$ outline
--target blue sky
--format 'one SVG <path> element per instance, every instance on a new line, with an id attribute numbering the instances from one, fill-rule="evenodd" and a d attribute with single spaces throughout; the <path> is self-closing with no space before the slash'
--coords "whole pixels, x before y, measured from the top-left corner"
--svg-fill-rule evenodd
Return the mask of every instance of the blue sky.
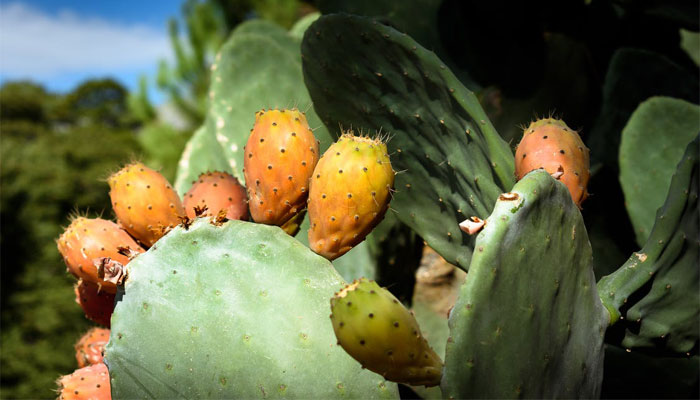
<path id="1" fill-rule="evenodd" d="M 174 0 L 0 0 L 0 83 L 17 79 L 30 79 L 42 84 L 51 91 L 64 92 L 69 91 L 85 79 L 109 77 L 115 78 L 130 89 L 137 88 L 139 77 L 143 74 L 149 75 L 151 84 L 150 98 L 158 103 L 164 98 L 153 87 L 159 59 L 171 59 L 172 55 L 166 27 L 168 18 L 172 16 L 180 17 L 181 1 Z"/>

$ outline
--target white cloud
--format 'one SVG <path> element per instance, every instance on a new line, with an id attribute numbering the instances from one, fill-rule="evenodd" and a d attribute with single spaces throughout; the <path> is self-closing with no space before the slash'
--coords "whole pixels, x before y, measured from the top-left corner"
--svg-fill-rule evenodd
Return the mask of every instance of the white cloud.
<path id="1" fill-rule="evenodd" d="M 159 31 L 142 25 L 124 25 L 97 18 L 79 16 L 74 13 L 65 11 L 55 15 L 50 15 L 21 3 L 3 3 L 0 7 L 0 74 L 6 78 L 24 78 L 47 79 L 61 74 L 78 73 L 104 74 L 126 69 L 153 69 L 158 59 L 171 57 L 170 45 L 165 28 Z"/>

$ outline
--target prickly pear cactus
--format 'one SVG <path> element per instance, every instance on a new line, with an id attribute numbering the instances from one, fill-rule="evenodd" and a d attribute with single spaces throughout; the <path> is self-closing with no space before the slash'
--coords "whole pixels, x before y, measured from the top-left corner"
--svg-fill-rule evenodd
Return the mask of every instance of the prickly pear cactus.
<path id="1" fill-rule="evenodd" d="M 457 398 L 595 398 L 600 394 L 603 360 L 603 338 L 609 317 L 598 297 L 592 267 L 591 249 L 583 220 L 566 187 L 543 170 L 530 172 L 510 192 L 502 195 L 476 241 L 476 248 L 465 284 L 461 288 L 459 298 L 450 315 L 450 337 L 447 344 L 442 389 L 445 396 Z"/>
<path id="2" fill-rule="evenodd" d="M 364 370 L 338 346 L 328 316 L 328 299 L 345 284 L 331 264 L 276 227 L 231 220 L 218 227 L 208 219 L 197 219 L 189 229 L 178 227 L 129 264 L 123 297 L 117 304 L 112 320 L 112 335 L 105 352 L 115 398 L 262 398 L 266 397 L 317 398 L 353 397 L 360 398 L 397 398 L 396 385 L 371 372 Z"/>
<path id="3" fill-rule="evenodd" d="M 339 136 L 338 125 L 356 129 L 381 130 L 392 135 L 387 144 L 394 170 L 399 171 L 395 183 L 396 192 L 391 203 L 399 218 L 422 236 L 425 241 L 449 261 L 467 269 L 472 252 L 474 239 L 462 233 L 454 222 L 474 215 L 484 218 L 488 216 L 499 194 L 510 189 L 514 182 L 513 156 L 508 146 L 494 129 L 473 93 L 466 89 L 438 58 L 406 35 L 370 19 L 344 15 L 322 16 L 307 29 L 302 45 L 302 56 L 304 77 L 316 111 L 327 126 Z"/>
<path id="4" fill-rule="evenodd" d="M 700 135 L 688 145 L 672 179 L 665 203 L 657 212 L 656 221 L 643 248 L 630 256 L 629 260 L 615 272 L 602 278 L 598 284 L 600 296 L 611 315 L 611 324 L 624 317 L 635 326 L 633 330 L 628 330 L 622 344 L 626 347 L 659 347 L 682 353 L 688 352 L 698 345 L 700 326 L 700 266 L 697 261 L 700 254 L 700 238 L 698 200 L 700 181 L 699 155 L 700 151 Z M 635 304 L 627 304 L 629 299 L 638 296 L 651 281 L 651 289 Z M 623 307 L 628 310 L 623 314 Z"/>
<path id="5" fill-rule="evenodd" d="M 643 246 L 653 226 L 656 210 L 663 205 L 672 177 L 688 143 L 700 132 L 700 107 L 684 100 L 665 97 L 652 97 L 639 105 L 630 118 L 622 133 L 619 155 L 620 183 L 625 195 L 625 204 L 636 234 L 638 245 Z"/>

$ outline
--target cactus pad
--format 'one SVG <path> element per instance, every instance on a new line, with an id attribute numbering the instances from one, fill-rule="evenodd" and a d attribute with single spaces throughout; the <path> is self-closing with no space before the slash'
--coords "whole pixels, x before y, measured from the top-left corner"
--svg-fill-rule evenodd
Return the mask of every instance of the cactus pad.
<path id="1" fill-rule="evenodd" d="M 494 129 L 473 93 L 466 89 L 438 58 L 405 34 L 367 18 L 342 15 L 322 16 L 307 29 L 302 45 L 302 56 L 304 77 L 316 111 L 329 129 L 337 130 L 339 125 L 366 130 L 381 130 L 392 136 L 387 144 L 393 168 L 397 171 L 392 207 L 400 219 L 421 235 L 425 241 L 449 261 L 466 269 L 472 252 L 474 239 L 462 233 L 454 222 L 475 215 L 485 219 L 499 195 L 514 184 L 513 156 L 508 146 Z"/>
<path id="2" fill-rule="evenodd" d="M 700 107 L 684 100 L 665 97 L 652 97 L 639 105 L 630 118 L 622 133 L 619 156 L 620 182 L 625 195 L 625 204 L 636 234 L 638 245 L 643 246 L 653 226 L 656 210 L 663 205 L 672 177 L 688 143 L 700 132 Z"/>
<path id="3" fill-rule="evenodd" d="M 656 221 L 643 248 L 630 256 L 629 260 L 613 273 L 602 278 L 598 284 L 600 296 L 611 315 L 612 323 L 623 317 L 635 326 L 633 330 L 628 330 L 622 344 L 626 347 L 662 347 L 677 352 L 687 352 L 697 347 L 700 328 L 700 266 L 697 261 L 700 254 L 700 238 L 698 200 L 700 181 L 699 155 L 700 141 L 699 135 L 687 148 L 673 176 L 665 203 L 657 212 Z M 641 293 L 642 298 L 634 304 L 628 304 L 628 299 L 638 297 Z M 643 287 L 650 283 L 651 287 L 648 292 Z M 624 316 L 622 307 L 629 308 Z"/>
<path id="4" fill-rule="evenodd" d="M 593 398 L 599 396 L 602 378 L 603 338 L 609 317 L 598 297 L 592 267 L 591 250 L 583 220 L 566 187 L 544 171 L 538 170 L 530 173 L 517 183 L 511 192 L 501 196 L 484 228 L 477 236 L 475 251 L 465 284 L 461 287 L 459 298 L 450 315 L 450 336 L 447 346 L 442 388 L 445 397 L 464 398 Z"/>
<path id="5" fill-rule="evenodd" d="M 397 397 L 396 385 L 369 371 L 364 370 L 338 346 L 328 316 L 328 299 L 345 284 L 331 264 L 276 227 L 239 221 L 229 221 L 220 226 L 213 225 L 209 219 L 199 218 L 188 229 L 177 227 L 147 252 L 139 256 L 129 264 L 124 296 L 117 304 L 113 318 L 111 339 L 105 350 L 105 359 L 110 369 L 114 396 L 122 398 L 160 397 L 165 398 L 252 398 L 275 397 L 302 398 L 330 398 L 343 397 L 372 398 Z"/>

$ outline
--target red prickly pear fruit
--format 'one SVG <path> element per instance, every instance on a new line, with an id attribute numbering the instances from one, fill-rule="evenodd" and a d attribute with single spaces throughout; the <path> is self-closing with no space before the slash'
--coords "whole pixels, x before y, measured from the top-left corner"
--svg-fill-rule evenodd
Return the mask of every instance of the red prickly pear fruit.
<path id="1" fill-rule="evenodd" d="M 248 220 L 248 207 L 245 187 L 240 184 L 237 179 L 228 173 L 215 171 L 201 174 L 184 197 L 183 203 L 188 217 L 194 219 L 197 215 L 195 211 L 195 207 L 206 207 L 206 211 L 203 215 L 213 216 L 217 216 L 222 209 L 226 212 L 226 218 L 232 220 Z"/>
<path id="2" fill-rule="evenodd" d="M 141 163 L 137 162 L 126 166 L 108 178 L 113 209 L 121 225 L 133 236 L 146 246 L 150 247 L 167 232 L 180 223 L 180 218 L 185 216 L 184 208 L 178 195 L 164 176 Z"/>
<path id="3" fill-rule="evenodd" d="M 98 285 L 85 280 L 81 280 L 75 285 L 74 289 L 76 296 L 76 301 L 83 309 L 87 318 L 99 324 L 110 327 L 111 316 L 114 310 L 115 294 L 108 293 L 99 289 Z"/>
<path id="4" fill-rule="evenodd" d="M 123 264 L 129 263 L 129 258 L 119 253 L 118 247 L 127 247 L 133 252 L 143 252 L 142 248 L 123 230 L 114 222 L 98 218 L 92 219 L 77 216 L 57 241 L 57 246 L 67 266 L 68 271 L 78 278 L 99 285 L 101 290 L 112 294 L 116 293 L 116 284 L 105 281 L 99 277 L 95 261 L 103 257 L 108 257 Z"/>
<path id="5" fill-rule="evenodd" d="M 390 162 L 386 145 L 381 140 L 354 136 L 350 130 L 328 149 L 318 163 L 311 180 L 308 209 L 310 222 L 309 241 L 312 250 L 330 260 L 339 257 L 361 242 L 382 219 L 388 208 L 395 175 Z"/>
<path id="6" fill-rule="evenodd" d="M 111 399 L 111 391 L 108 368 L 103 362 L 97 364 L 81 368 L 69 375 L 63 376 L 58 380 L 59 390 L 59 400 L 107 400 Z"/>
<path id="7" fill-rule="evenodd" d="M 110 330 L 105 328 L 93 327 L 81 337 L 75 345 L 76 355 L 76 359 L 80 368 L 103 362 L 103 354 L 104 348 L 110 337 Z"/>
<path id="8" fill-rule="evenodd" d="M 295 109 L 290 110 L 263 110 L 256 113 L 255 123 L 245 147 L 244 170 L 248 195 L 250 212 L 253 220 L 259 223 L 282 226 L 296 215 L 306 209 L 309 181 L 319 157 L 319 145 L 308 125 L 305 114 Z"/>
<path id="9" fill-rule="evenodd" d="M 523 138 L 517 148 L 515 156 L 515 172 L 518 179 L 522 179 L 527 173 L 533 170 L 543 168 L 554 177 L 566 185 L 570 192 L 574 203 L 580 208 L 581 203 L 588 197 L 587 186 L 590 174 L 589 167 L 589 149 L 585 146 L 577 132 L 568 127 L 564 121 L 552 118 L 546 118 L 532 122 L 528 128 L 524 130 Z"/>

